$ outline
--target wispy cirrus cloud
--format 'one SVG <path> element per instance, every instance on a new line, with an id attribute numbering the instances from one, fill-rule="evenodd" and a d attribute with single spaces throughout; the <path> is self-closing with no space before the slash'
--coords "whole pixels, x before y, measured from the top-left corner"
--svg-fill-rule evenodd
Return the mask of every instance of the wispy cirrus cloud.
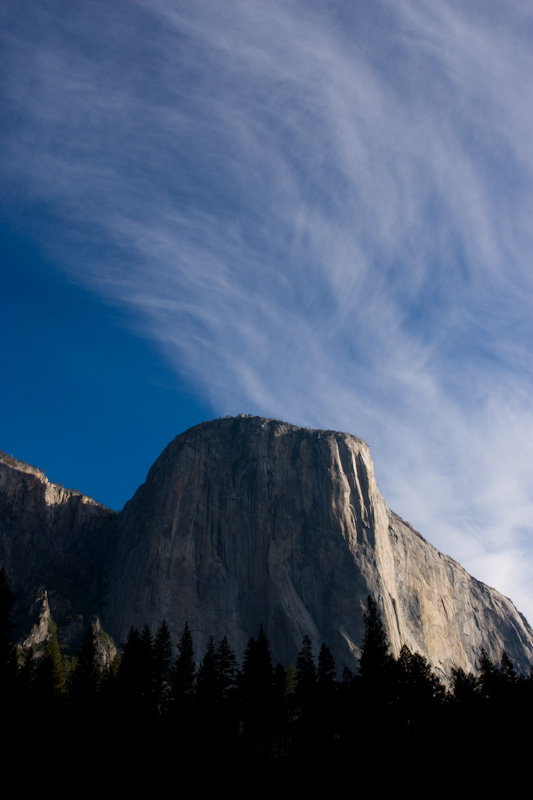
<path id="1" fill-rule="evenodd" d="M 191 3 L 177 1 L 113 5 L 97 2 L 74 10 L 67 2 L 35 3 L 32 26 L 15 7 L 7 10 L 3 38 L 9 69 L 4 91 L 10 121 L 5 134 L 6 185 L 15 205 L 43 208 L 53 223 L 48 234 L 43 220 L 34 231 L 73 278 L 99 291 L 106 300 L 127 307 L 138 325 L 221 414 L 247 410 L 304 424 L 349 430 L 370 441 L 382 490 L 391 506 L 416 525 L 429 540 L 464 563 L 470 571 L 508 593 L 532 619 L 531 438 L 531 226 L 532 168 L 531 9 L 528 3 L 382 2 L 349 4 L 318 2 Z"/>

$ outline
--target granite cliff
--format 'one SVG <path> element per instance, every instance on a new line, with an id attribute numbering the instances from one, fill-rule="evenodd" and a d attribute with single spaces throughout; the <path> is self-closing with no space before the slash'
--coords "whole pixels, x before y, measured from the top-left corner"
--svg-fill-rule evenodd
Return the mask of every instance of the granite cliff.
<path id="1" fill-rule="evenodd" d="M 113 511 L 78 492 L 50 482 L 42 471 L 4 453 L 0 453 L 0 566 L 5 569 L 18 601 L 16 605 L 16 627 L 21 635 L 29 635 L 31 626 L 44 627 L 42 635 L 46 636 L 47 613 L 43 613 L 43 598 L 46 597 L 45 607 L 51 606 L 54 618 L 60 622 L 65 637 L 75 636 L 82 631 L 91 615 L 102 611 L 102 601 L 107 589 L 106 575 L 113 542 L 112 532 L 116 516 Z"/>
<path id="2" fill-rule="evenodd" d="M 272 645 L 274 659 L 287 663 L 294 660 L 306 633 L 317 645 L 324 641 L 331 649 L 339 666 L 355 667 L 363 632 L 363 614 L 368 593 L 377 600 L 394 654 L 405 644 L 427 657 L 442 673 L 449 674 L 453 665 L 474 670 L 482 646 L 496 662 L 504 648 L 523 671 L 533 659 L 533 631 L 507 598 L 468 575 L 461 566 L 435 549 L 388 508 L 377 487 L 368 445 L 350 434 L 302 429 L 279 421 L 243 416 L 202 423 L 175 438 L 153 465 L 146 480 L 119 515 L 47 483 L 42 473 L 24 472 L 6 479 L 7 464 L 0 462 L 1 562 L 16 580 L 14 588 L 45 584 L 53 607 L 54 594 L 73 613 L 82 600 L 85 609 L 100 616 L 104 627 L 119 642 L 124 640 L 131 625 L 156 627 L 165 617 L 176 641 L 188 620 L 199 653 L 203 652 L 209 634 L 226 635 L 239 653 L 262 622 Z M 6 532 L 5 509 L 12 516 Z M 33 555 L 24 564 L 24 552 Z"/>
<path id="3" fill-rule="evenodd" d="M 210 633 L 227 634 L 237 650 L 243 650 L 249 637 L 263 622 L 277 660 L 294 661 L 306 633 L 318 644 L 326 641 L 340 665 L 354 666 L 363 634 L 363 614 L 368 593 L 377 599 L 394 653 L 404 644 L 421 653 L 447 675 L 453 665 L 474 669 L 482 646 L 496 662 L 504 647 L 524 670 L 533 657 L 533 631 L 507 598 L 471 577 L 461 566 L 435 549 L 388 508 L 379 491 L 368 446 L 358 438 L 344 433 L 308 430 L 277 421 L 254 417 L 239 417 L 204 423 L 175 438 L 154 464 L 145 483 L 126 506 L 118 521 L 117 546 L 110 576 L 111 593 L 107 618 L 109 629 L 123 639 L 130 623 L 156 625 L 164 616 L 177 636 L 187 619 L 201 649 Z"/>

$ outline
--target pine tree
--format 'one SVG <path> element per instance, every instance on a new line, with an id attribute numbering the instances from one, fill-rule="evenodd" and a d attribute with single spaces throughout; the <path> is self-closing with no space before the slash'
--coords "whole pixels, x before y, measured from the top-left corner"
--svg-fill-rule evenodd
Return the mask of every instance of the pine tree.
<path id="1" fill-rule="evenodd" d="M 467 716 L 475 712 L 479 705 L 480 697 L 478 682 L 476 676 L 471 673 L 467 673 L 461 668 L 452 668 L 452 701 L 454 706 L 463 716 Z"/>
<path id="2" fill-rule="evenodd" d="M 296 667 L 297 669 L 297 697 L 300 708 L 303 714 L 307 714 L 315 702 L 315 694 L 317 678 L 314 658 L 312 644 L 310 637 L 306 635 L 303 640 L 301 649 L 298 655 Z"/>
<path id="3" fill-rule="evenodd" d="M 502 652 L 500 667 L 500 671 L 502 675 L 505 679 L 508 684 L 515 684 L 518 679 L 518 675 L 516 670 L 510 658 L 505 649 Z"/>
<path id="4" fill-rule="evenodd" d="M 183 633 L 178 644 L 178 655 L 171 678 L 174 698 L 180 704 L 186 701 L 190 701 L 194 695 L 196 669 L 194 655 L 194 650 L 192 637 L 187 621 Z"/>
<path id="5" fill-rule="evenodd" d="M 51 701 L 58 698 L 64 694 L 66 687 L 66 680 L 64 664 L 60 649 L 57 631 L 54 625 L 52 631 L 39 665 L 37 669 L 36 682 L 36 687 L 39 697 L 46 702 Z"/>
<path id="6" fill-rule="evenodd" d="M 226 635 L 218 644 L 215 652 L 218 680 L 220 685 L 219 690 L 221 699 L 226 699 L 232 693 L 236 686 L 238 671 L 237 659 L 234 652 L 230 646 Z"/>
<path id="7" fill-rule="evenodd" d="M 323 690 L 329 690 L 335 687 L 336 671 L 334 658 L 329 648 L 323 643 L 319 652 L 318 663 L 317 678 L 319 687 Z"/>
<path id="8" fill-rule="evenodd" d="M 419 716 L 430 712 L 433 707 L 444 699 L 445 690 L 443 685 L 433 671 L 428 661 L 420 653 L 412 653 L 407 646 L 403 645 L 399 656 L 396 662 L 396 680 L 398 699 L 403 706 L 407 709 L 410 716 Z"/>
<path id="9" fill-rule="evenodd" d="M 102 676 L 102 670 L 98 658 L 96 634 L 93 624 L 91 625 L 86 632 L 82 641 L 78 655 L 78 659 L 72 675 L 70 691 L 72 695 L 77 701 L 88 703 L 92 701 L 99 690 Z"/>
<path id="10" fill-rule="evenodd" d="M 141 693 L 148 698 L 152 698 L 155 692 L 155 665 L 154 642 L 153 636 L 149 625 L 145 624 L 140 636 L 140 662 L 141 684 Z"/>
<path id="11" fill-rule="evenodd" d="M 361 656 L 359 662 L 359 674 L 364 680 L 374 682 L 388 680 L 393 661 L 393 659 L 389 653 L 389 647 L 385 632 L 377 606 L 372 597 L 368 595 L 367 602 L 367 610 L 364 615 L 365 631 Z"/>
<path id="12" fill-rule="evenodd" d="M 355 689 L 360 699 L 362 711 L 368 715 L 368 719 L 376 729 L 379 724 L 379 718 L 381 713 L 386 711 L 390 704 L 394 693 L 394 670 L 395 662 L 389 651 L 389 647 L 377 605 L 369 595 L 367 610 L 364 616 L 365 626 L 365 632 L 362 650 L 359 662 L 359 674 L 356 680 Z"/>
<path id="13" fill-rule="evenodd" d="M 124 645 L 117 677 L 117 685 L 120 695 L 127 704 L 130 701 L 136 703 L 141 692 L 142 658 L 142 647 L 141 638 L 138 629 L 132 626 L 129 631 L 128 636 Z"/>
<path id="14" fill-rule="evenodd" d="M 304 691 L 308 689 L 312 689 L 316 683 L 316 670 L 311 639 L 307 634 L 303 640 L 301 649 L 298 655 L 297 662 L 297 674 L 299 687 Z"/>
<path id="15" fill-rule="evenodd" d="M 288 721 L 289 705 L 287 702 L 287 680 L 288 674 L 282 665 L 278 662 L 274 670 L 273 683 L 273 702 L 277 710 L 277 717 L 279 724 L 283 724 Z M 294 685 L 294 691 L 296 688 L 296 679 Z M 290 712 L 294 711 L 291 707 Z"/>
<path id="16" fill-rule="evenodd" d="M 214 637 L 210 635 L 205 653 L 198 670 L 196 685 L 196 695 L 199 705 L 204 709 L 213 708 L 219 702 L 219 684 L 217 666 L 216 650 Z"/>
<path id="17" fill-rule="evenodd" d="M 269 736 L 276 714 L 272 701 L 273 695 L 273 669 L 268 639 L 261 624 L 257 639 L 251 637 L 245 652 L 241 677 L 241 695 L 244 719 L 248 730 L 253 736 Z"/>
<path id="18" fill-rule="evenodd" d="M 168 701 L 170 691 L 169 686 L 172 657 L 172 645 L 170 633 L 166 620 L 163 620 L 157 630 L 153 648 L 154 668 L 154 681 L 155 701 L 162 712 Z"/>
<path id="19" fill-rule="evenodd" d="M 499 696 L 502 682 L 499 668 L 490 661 L 487 651 L 483 647 L 480 652 L 480 669 L 478 679 L 478 684 L 481 695 L 487 700 L 493 700 Z"/>
<path id="20" fill-rule="evenodd" d="M 273 669 L 270 651 L 270 646 L 262 625 L 261 624 L 257 640 L 253 637 L 250 638 L 245 652 L 243 665 L 242 678 L 243 685 L 249 689 L 251 693 L 258 697 L 262 696 L 267 697 L 272 687 L 273 673 Z"/>
<path id="21" fill-rule="evenodd" d="M 336 670 L 334 658 L 329 648 L 323 643 L 320 649 L 318 661 L 317 680 L 317 697 L 316 701 L 317 711 L 317 720 L 323 737 L 331 738 L 336 730 L 338 723 L 338 718 L 339 710 L 337 705 L 338 697 L 338 685 L 336 681 Z"/>
<path id="22" fill-rule="evenodd" d="M 145 625 L 141 633 L 135 628 L 131 626 L 123 651 L 117 678 L 117 691 L 122 703 L 122 713 L 126 721 L 141 720 L 145 722 L 156 715 L 157 707 L 155 700 L 155 665 L 153 639 L 149 626 Z"/>
<path id="23" fill-rule="evenodd" d="M 291 662 L 284 672 L 284 683 L 283 688 L 283 693 L 279 701 L 279 705 L 282 711 L 283 719 L 290 724 L 295 722 L 298 717 L 297 686 L 298 683 L 296 666 Z"/>

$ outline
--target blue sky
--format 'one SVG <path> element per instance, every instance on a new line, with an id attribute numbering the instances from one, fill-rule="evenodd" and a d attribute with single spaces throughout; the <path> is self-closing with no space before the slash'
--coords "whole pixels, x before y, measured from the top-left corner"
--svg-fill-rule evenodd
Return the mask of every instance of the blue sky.
<path id="1" fill-rule="evenodd" d="M 532 202 L 533 142 L 533 5 L 525 0 L 360 0 L 352 2 L 278 0 L 165 0 L 73 3 L 66 0 L 5 2 L 0 10 L 1 94 L 1 340 L 3 449 L 44 469 L 47 475 L 118 509 L 132 494 L 161 450 L 174 436 L 197 422 L 226 414 L 255 413 L 308 426 L 349 431 L 369 442 L 380 487 L 389 506 L 477 577 L 504 592 L 533 621 Z"/>

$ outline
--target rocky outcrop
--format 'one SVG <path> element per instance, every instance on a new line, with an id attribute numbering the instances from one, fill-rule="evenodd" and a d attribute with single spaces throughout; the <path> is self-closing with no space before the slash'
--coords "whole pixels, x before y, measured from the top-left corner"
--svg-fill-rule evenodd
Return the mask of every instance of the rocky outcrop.
<path id="1" fill-rule="evenodd" d="M 50 604 L 54 619 L 60 623 L 64 637 L 68 638 L 70 627 L 77 632 L 86 627 L 94 614 L 99 614 L 107 588 L 106 576 L 110 557 L 115 513 L 78 492 L 49 482 L 43 472 L 4 453 L 0 453 L 0 566 L 4 567 L 17 601 L 17 630 L 28 632 L 27 610 L 34 605 L 36 597 L 47 596 L 46 606 Z"/>
<path id="2" fill-rule="evenodd" d="M 355 666 L 363 634 L 363 614 L 368 593 L 377 600 L 395 654 L 404 643 L 427 658 L 446 675 L 453 666 L 475 669 L 482 645 L 494 661 L 499 661 L 503 647 L 524 671 L 533 657 L 533 631 L 507 598 L 470 577 L 461 566 L 435 549 L 388 508 L 377 487 L 368 445 L 351 435 L 328 431 L 312 431 L 268 419 L 239 417 L 202 424 L 175 438 L 152 467 L 145 483 L 126 506 L 119 519 L 110 575 L 106 628 L 123 641 L 131 624 L 157 626 L 165 617 L 176 639 L 187 620 L 201 653 L 210 634 L 227 636 L 240 652 L 262 622 L 270 640 L 275 660 L 294 662 L 304 636 L 329 645 L 339 665 Z"/>
<path id="3" fill-rule="evenodd" d="M 36 651 L 40 651 L 44 646 L 50 637 L 51 633 L 52 621 L 46 590 L 43 589 L 35 600 L 34 606 L 29 616 L 34 618 L 29 635 L 22 641 L 22 650 L 26 651 L 31 650 Z"/>

